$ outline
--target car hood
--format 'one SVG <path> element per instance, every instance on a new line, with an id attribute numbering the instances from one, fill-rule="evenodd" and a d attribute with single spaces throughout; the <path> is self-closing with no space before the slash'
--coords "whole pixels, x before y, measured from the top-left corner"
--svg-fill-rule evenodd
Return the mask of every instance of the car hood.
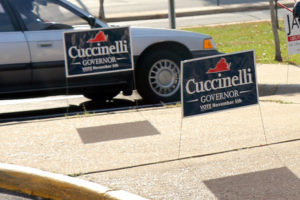
<path id="1" fill-rule="evenodd" d="M 131 26 L 131 33 L 133 37 L 159 37 L 178 38 L 196 38 L 200 39 L 211 38 L 211 36 L 203 34 L 187 31 L 178 30 L 174 29 L 153 28 L 143 27 L 137 27 Z"/>
<path id="2" fill-rule="evenodd" d="M 185 46 L 191 51 L 196 51 L 203 50 L 203 40 L 206 39 L 211 39 L 211 36 L 203 34 L 192 32 L 179 30 L 167 29 L 157 28 L 135 27 L 134 26 L 129 29 L 131 30 L 132 42 L 134 49 L 134 54 L 138 54 L 143 51 L 143 49 L 147 48 L 149 46 L 157 43 L 166 42 L 175 42 L 180 43 Z"/>

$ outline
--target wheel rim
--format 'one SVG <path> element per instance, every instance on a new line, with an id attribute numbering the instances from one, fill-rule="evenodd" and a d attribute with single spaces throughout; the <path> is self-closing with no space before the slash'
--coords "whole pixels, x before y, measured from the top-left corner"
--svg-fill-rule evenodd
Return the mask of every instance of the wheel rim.
<path id="1" fill-rule="evenodd" d="M 180 73 L 178 65 L 174 62 L 170 60 L 166 59 L 162 60 L 160 60 L 153 64 L 153 65 L 150 70 L 149 75 L 149 81 L 152 91 L 158 95 L 162 97 L 169 97 L 175 94 L 178 90 L 180 86 L 179 81 L 179 73 Z"/>

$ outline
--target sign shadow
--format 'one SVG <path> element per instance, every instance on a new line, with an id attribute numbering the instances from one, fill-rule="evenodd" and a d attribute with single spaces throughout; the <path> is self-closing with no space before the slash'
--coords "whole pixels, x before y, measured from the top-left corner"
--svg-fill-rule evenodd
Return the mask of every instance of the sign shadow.
<path id="1" fill-rule="evenodd" d="M 132 138 L 143 137 L 147 136 L 160 135 L 160 133 L 149 121 L 145 120 L 146 121 L 141 121 L 133 122 L 118 124 L 107 125 L 94 127 L 82 128 L 78 128 L 77 131 L 78 132 L 81 139 L 84 144 L 96 143 L 115 140 L 119 140 Z"/>
<path id="2" fill-rule="evenodd" d="M 284 167 L 262 171 L 234 176 L 204 181 L 204 183 L 216 197 L 218 200 L 233 199 L 295 199 L 300 199 L 300 179 L 287 168 Z"/>
<path id="3" fill-rule="evenodd" d="M 300 93 L 300 85 L 298 84 L 280 84 L 282 85 L 274 84 L 260 84 L 258 90 L 259 88 L 259 96 L 263 96 L 280 95 L 291 95 Z"/>

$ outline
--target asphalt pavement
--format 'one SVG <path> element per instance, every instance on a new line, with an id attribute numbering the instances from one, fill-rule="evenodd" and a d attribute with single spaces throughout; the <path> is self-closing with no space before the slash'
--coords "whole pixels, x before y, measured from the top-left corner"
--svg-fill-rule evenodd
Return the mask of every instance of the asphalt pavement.
<path id="1" fill-rule="evenodd" d="M 176 20 L 176 27 L 178 28 L 213 25 L 232 23 L 238 23 L 268 20 L 270 20 L 269 2 L 265 0 L 220 0 L 220 4 L 217 6 L 217 1 L 195 0 L 175 0 Z M 113 0 L 111 1 L 105 1 L 104 4 L 106 16 L 106 20 L 110 25 L 129 26 L 141 26 L 145 27 L 168 28 L 170 27 L 168 16 L 168 1 L 158 1 L 160 0 L 151 1 L 147 0 L 142 2 L 135 0 Z M 88 9 L 93 15 L 98 16 L 99 4 L 91 0 L 87 0 L 85 3 Z M 280 0 L 279 2 L 287 6 L 291 7 L 294 5 L 294 1 L 290 0 Z M 278 14 L 279 20 L 287 10 L 279 8 L 278 10 Z M 71 0 L 76 3 L 78 0 Z"/>
<path id="2" fill-rule="evenodd" d="M 254 106 L 185 119 L 181 119 L 181 109 L 179 105 L 156 108 L 133 109 L 129 111 L 111 112 L 97 115 L 90 113 L 80 116 L 59 118 L 51 120 L 38 120 L 21 123 L 9 123 L 0 125 L 0 162 L 33 168 L 53 173 L 71 176 L 81 183 L 79 191 L 86 185 L 91 184 L 79 180 L 89 181 L 106 186 L 105 192 L 124 190 L 148 199 L 196 199 L 291 199 L 296 200 L 300 199 L 300 128 L 299 124 L 300 114 L 300 67 L 292 65 L 263 65 L 258 64 L 257 69 L 260 97 L 260 104 Z M 31 182 L 35 189 L 41 183 L 37 179 L 27 180 L 19 185 L 23 192 L 32 192 L 28 188 Z M 13 176 L 0 170 L 0 185 L 8 186 L 8 182 L 1 181 Z M 56 183 L 62 187 L 61 181 L 48 180 L 50 185 Z"/>
<path id="3" fill-rule="evenodd" d="M 41 198 L 35 197 L 27 195 L 21 194 L 23 193 L 19 193 L 12 191 L 4 190 L 0 189 L 0 199 L 3 200 L 44 200 Z"/>
<path id="4" fill-rule="evenodd" d="M 208 26 L 223 25 L 227 24 L 242 23 L 257 22 L 266 21 L 270 20 L 270 10 L 257 10 L 259 11 L 243 12 L 219 13 L 212 15 L 198 15 L 194 16 L 180 17 L 176 18 L 176 28 L 179 29 L 195 27 Z M 164 28 L 169 28 L 170 24 L 168 18 L 160 18 L 162 19 L 148 20 L 122 21 L 109 23 L 110 25 L 125 26 L 139 26 L 143 27 Z M 287 12 L 283 9 L 279 9 L 278 12 L 279 19 L 283 19 L 283 14 Z"/>
<path id="5" fill-rule="evenodd" d="M 129 21 L 142 20 L 157 19 L 168 18 L 169 8 L 169 0 L 162 1 L 160 0 L 146 0 L 142 1 L 134 0 L 111 0 L 109 1 L 104 1 L 104 7 L 106 19 L 107 22 L 116 22 Z M 257 10 L 269 9 L 269 1 L 267 0 L 175 0 L 175 9 L 177 18 L 190 16 L 209 15 L 213 15 L 217 14 L 222 13 L 230 13 L 243 11 L 248 12 L 252 11 Z M 99 1 L 95 2 L 94 0 L 85 0 L 84 3 L 86 5 L 86 9 L 95 16 L 99 16 Z M 278 2 L 290 7 L 293 7 L 295 1 L 291 0 L 279 0 Z M 80 0 L 69 0 L 79 6 Z M 214 17 L 212 16 L 210 20 L 213 20 Z M 219 2 L 219 6 L 217 3 Z"/>
<path id="6" fill-rule="evenodd" d="M 165 17 L 168 12 L 169 6 L 169 0 L 143 0 L 142 2 L 138 0 L 111 0 L 107 1 L 104 1 L 104 5 L 105 15 L 108 22 L 115 21 L 127 21 L 133 17 L 132 20 L 141 19 L 151 19 Z M 221 12 L 226 12 L 228 13 L 243 9 L 247 11 L 254 9 L 255 10 L 268 8 L 269 4 L 269 0 L 175 0 L 175 9 L 178 16 L 186 16 L 204 14 L 215 14 Z M 99 10 L 99 1 L 89 0 L 83 0 L 86 7 L 93 15 L 98 16 Z M 291 5 L 295 2 L 292 0 L 279 0 L 279 2 L 287 5 Z M 80 6 L 80 0 L 69 0 L 72 2 Z"/>

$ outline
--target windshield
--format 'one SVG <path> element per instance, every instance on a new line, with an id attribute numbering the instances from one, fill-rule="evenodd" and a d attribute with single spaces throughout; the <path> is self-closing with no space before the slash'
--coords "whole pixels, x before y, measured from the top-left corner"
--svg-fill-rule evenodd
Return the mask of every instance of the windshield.
<path id="1" fill-rule="evenodd" d="M 90 22 L 89 19 L 90 15 L 86 12 L 80 9 L 68 2 L 64 1 L 42 0 L 11 0 L 13 5 L 20 15 L 24 22 L 28 30 L 42 30 L 51 28 L 52 29 L 70 29 L 74 28 L 78 26 L 90 26 Z M 54 23 L 57 26 L 53 26 Z"/>

